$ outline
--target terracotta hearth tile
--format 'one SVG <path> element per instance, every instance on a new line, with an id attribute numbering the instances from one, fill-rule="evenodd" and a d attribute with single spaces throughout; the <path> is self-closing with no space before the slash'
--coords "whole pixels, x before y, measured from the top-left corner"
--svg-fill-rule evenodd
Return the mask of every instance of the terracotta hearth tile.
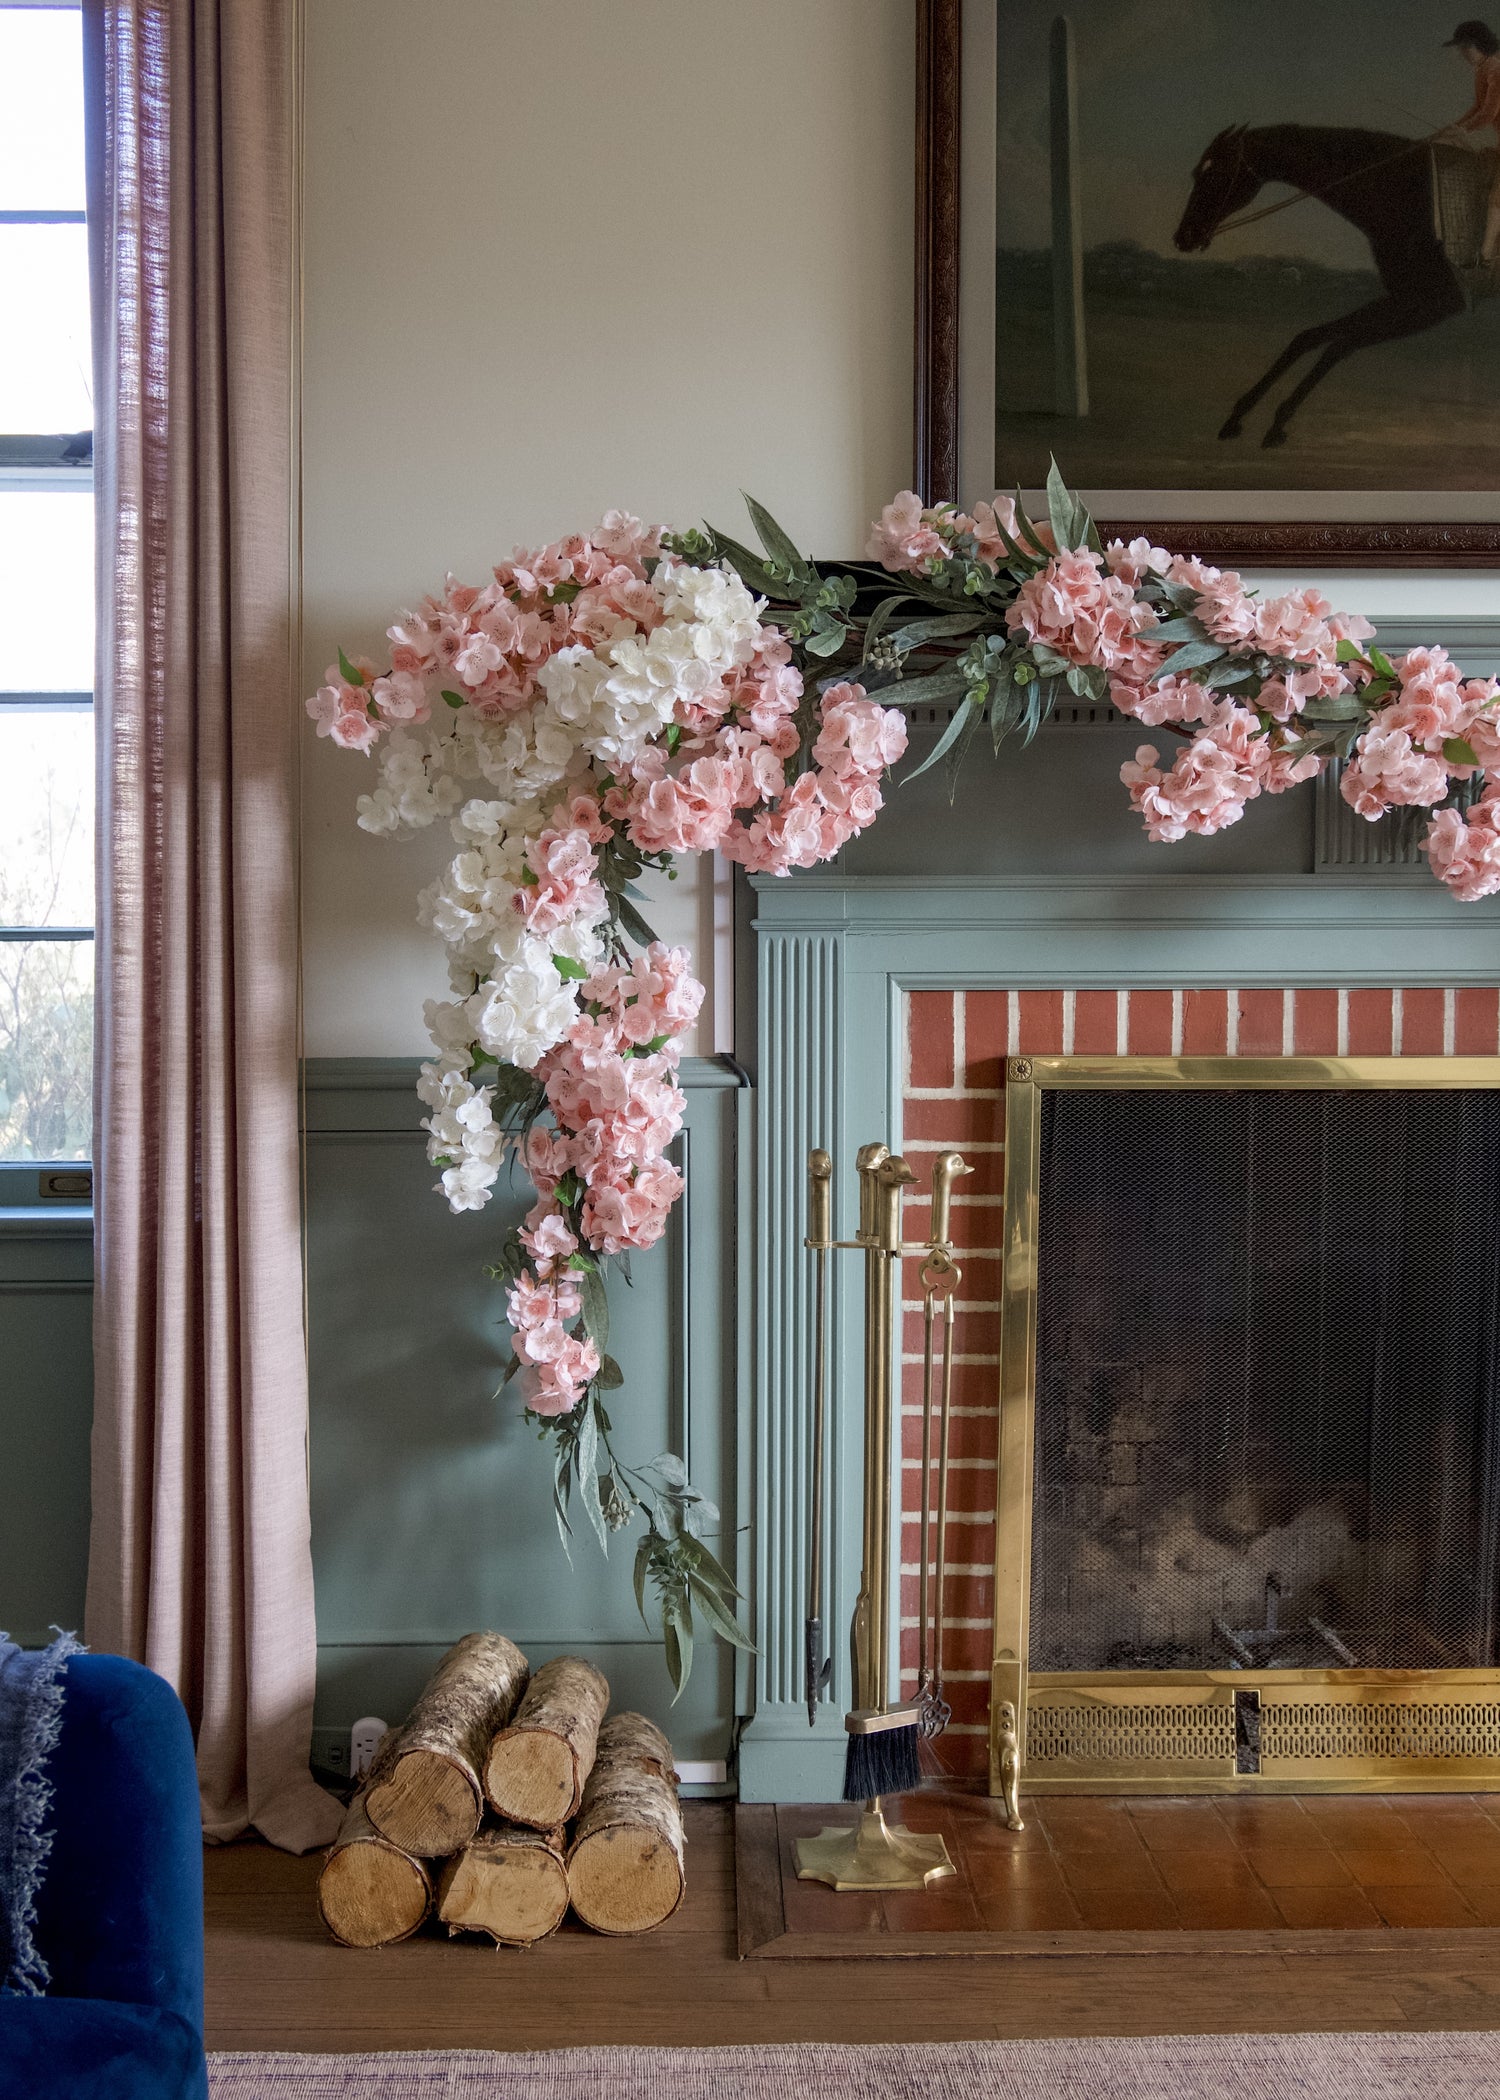
<path id="1" fill-rule="evenodd" d="M 1338 1887 L 1278 1887 L 1274 1894 L 1275 1905 L 1286 1925 L 1300 1929 L 1374 1929 L 1383 1922 L 1365 1893 L 1353 1884 Z"/>
<path id="2" fill-rule="evenodd" d="M 1116 992 L 1095 990 L 1079 990 L 1074 996 L 1073 1053 L 1077 1055 L 1115 1055 L 1118 1048 L 1119 1008 L 1122 995 Z"/>
<path id="3" fill-rule="evenodd" d="M 1107 1889 L 1097 1888 L 1076 1894 L 1080 1923 L 1084 1929 L 1098 1931 L 1176 1930 L 1183 1924 L 1177 1902 L 1164 1888 Z"/>
<path id="4" fill-rule="evenodd" d="M 1402 999 L 1401 1055 L 1437 1056 L 1443 1054 L 1446 996 L 1442 989 L 1419 987 L 1403 990 Z"/>
<path id="5" fill-rule="evenodd" d="M 1251 1843 L 1245 1846 L 1246 1859 L 1260 1881 L 1278 1893 L 1285 1888 L 1352 1886 L 1352 1876 L 1340 1856 L 1326 1844 L 1314 1843 L 1267 1845 Z"/>
<path id="6" fill-rule="evenodd" d="M 1011 1831 L 1005 1824 L 1000 1803 L 986 1794 L 972 1793 L 954 1797 L 954 1821 L 959 1840 L 968 1856 L 995 1853 L 1008 1855 L 1037 1854 L 1050 1857 L 1051 1849 L 1045 1828 L 1027 1806 L 1022 1831 Z"/>
<path id="7" fill-rule="evenodd" d="M 978 1906 L 986 1928 L 998 1932 L 1046 1931 L 1079 1929 L 1084 1922 L 1076 1903 L 1066 1890 L 1018 1888 L 993 1894 L 980 1894 Z"/>
<path id="8" fill-rule="evenodd" d="M 954 993 L 946 991 L 915 991 L 910 994 L 907 1009 L 908 1056 L 908 1084 L 920 1088 L 952 1088 L 955 1083 L 954 1060 Z"/>
<path id="9" fill-rule="evenodd" d="M 1460 1886 L 1480 1885 L 1500 1889 L 1500 1844 L 1493 1836 L 1488 1840 L 1451 1839 L 1447 1833 L 1423 1832 L 1428 1840 L 1434 1857 L 1450 1878 Z"/>
<path id="10" fill-rule="evenodd" d="M 1078 1831 L 1102 1833 L 1126 1825 L 1134 1835 L 1129 1816 L 1129 1803 L 1124 1796 L 1095 1795 L 1083 1796 L 1047 1795 L 1036 1799 L 1033 1804 L 1037 1816 L 1056 1837 L 1057 1833 Z M 1127 1842 L 1122 1828 L 1120 1841 Z"/>
<path id="11" fill-rule="evenodd" d="M 1238 1054 L 1246 1056 L 1280 1056 L 1283 1051 L 1283 1031 L 1285 996 L 1280 990 L 1252 989 L 1238 993 Z"/>
<path id="12" fill-rule="evenodd" d="M 1309 1823 L 1302 1802 L 1295 1797 L 1272 1797 L 1259 1798 L 1222 1798 L 1214 1803 L 1217 1814 L 1242 1845 L 1251 1842 L 1274 1844 L 1317 1842 L 1319 1833 Z"/>
<path id="13" fill-rule="evenodd" d="M 984 1921 L 976 1899 L 959 1876 L 944 1880 L 922 1891 L 898 1892 L 884 1896 L 881 1900 L 884 1921 L 888 1932 L 976 1932 L 984 1929 Z"/>
<path id="14" fill-rule="evenodd" d="M 1001 1110 L 997 1096 L 974 1094 L 906 1101 L 903 1118 L 903 1145 L 925 1141 L 930 1148 L 962 1147 L 967 1140 L 993 1142 L 1000 1137 Z M 917 1170 L 924 1181 L 930 1172 L 930 1157 L 924 1169 Z M 909 1163 L 915 1165 L 909 1152 L 905 1153 Z M 965 1193 L 980 1193 L 969 1189 L 965 1183 Z"/>
<path id="15" fill-rule="evenodd" d="M 1392 995 L 1389 989 L 1357 988 L 1348 993 L 1348 1053 L 1352 1056 L 1387 1056 L 1392 1054 Z"/>
<path id="16" fill-rule="evenodd" d="M 1147 1849 L 1159 1854 L 1184 1851 L 1228 1857 L 1238 1856 L 1238 1847 L 1232 1834 L 1216 1814 L 1211 1804 L 1191 1804 L 1173 1800 L 1161 1804 L 1171 1812 L 1163 1815 L 1142 1815 L 1140 1802 L 1131 1803 L 1132 1820 Z"/>
<path id="17" fill-rule="evenodd" d="M 1335 989 L 1299 988 L 1294 993 L 1294 1018 L 1293 1033 L 1294 1053 L 1299 1056 L 1335 1056 L 1338 1048 L 1338 993 Z"/>
<path id="18" fill-rule="evenodd" d="M 1228 1039 L 1227 1024 L 1227 991 L 1190 989 L 1183 993 L 1183 1054 L 1187 1056 L 1222 1056 L 1227 1054 Z"/>
<path id="19" fill-rule="evenodd" d="M 1424 1848 L 1377 1845 L 1357 1848 L 1340 1845 L 1335 1848 L 1355 1880 L 1369 1889 L 1452 1886 L 1436 1857 Z"/>
<path id="20" fill-rule="evenodd" d="M 1161 1851 L 1154 1855 L 1155 1863 L 1166 1886 L 1175 1893 L 1192 1890 L 1209 1890 L 1226 1891 L 1258 1888 L 1260 1884 L 1247 1861 L 1235 1853 L 1182 1851 Z"/>
<path id="21" fill-rule="evenodd" d="M 1243 1888 L 1178 1890 L 1173 1893 L 1179 1920 L 1184 1929 L 1209 1931 L 1274 1928 L 1283 1921 L 1274 1899 L 1260 1887 Z"/>
<path id="22" fill-rule="evenodd" d="M 1059 1055 L 1063 1050 L 1063 995 L 1061 991 L 1045 991 L 1029 990 L 1016 994 L 1019 1008 L 1018 1045 L 1020 1053 L 1034 1056 Z"/>
<path id="23" fill-rule="evenodd" d="M 1454 1052 L 1459 1055 L 1495 1055 L 1500 1048 L 1500 991 L 1490 987 L 1476 988 L 1458 989 L 1455 994 L 1455 1029 Z"/>
<path id="24" fill-rule="evenodd" d="M 1475 1913 L 1461 1892 L 1449 1882 L 1437 1885 L 1415 1886 L 1402 1884 L 1384 1887 L 1372 1886 L 1366 1888 L 1367 1895 L 1387 1925 L 1402 1928 L 1461 1927 L 1478 1923 Z"/>
<path id="25" fill-rule="evenodd" d="M 980 1897 L 1022 1890 L 1037 1894 L 1051 1892 L 1061 1895 L 1067 1893 L 1067 1883 L 1058 1863 L 1046 1852 L 1004 1851 L 976 1846 L 965 1840 L 961 1832 L 959 1842 L 963 1846 L 965 1871 L 972 1889 Z"/>
<path id="26" fill-rule="evenodd" d="M 1173 1026 L 1173 993 L 1168 990 L 1133 990 L 1128 995 L 1128 1051 L 1131 1056 L 1168 1056 L 1172 1054 Z"/>
<path id="27" fill-rule="evenodd" d="M 961 1083 L 970 1088 L 997 1088 L 1003 1084 L 1003 1064 L 1008 1047 L 1011 994 L 1004 991 L 970 991 L 964 995 L 964 1068 Z"/>

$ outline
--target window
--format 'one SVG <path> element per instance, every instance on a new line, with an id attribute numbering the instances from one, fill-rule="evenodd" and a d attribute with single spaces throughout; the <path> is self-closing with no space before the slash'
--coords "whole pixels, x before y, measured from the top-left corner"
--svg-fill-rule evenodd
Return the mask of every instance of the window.
<path id="1" fill-rule="evenodd" d="M 29 1164 L 87 1161 L 91 1148 L 94 868 L 92 411 L 88 273 L 85 229 L 81 15 L 78 6 L 0 0 L 0 82 L 4 82 L 4 120 L 0 127 L 0 441 L 0 1176 L 16 1195 L 17 1164 L 28 1163 L 26 1201 L 39 1190 Z M 43 1192 L 78 1193 L 65 1176 L 42 1177 Z"/>

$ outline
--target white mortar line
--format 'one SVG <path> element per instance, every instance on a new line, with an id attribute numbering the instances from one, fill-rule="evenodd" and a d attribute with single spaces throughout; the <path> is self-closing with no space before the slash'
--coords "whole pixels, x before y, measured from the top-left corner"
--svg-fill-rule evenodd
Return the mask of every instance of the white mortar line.
<path id="1" fill-rule="evenodd" d="M 1020 1014 L 1019 993 L 1012 989 L 1007 994 L 1007 1056 L 1019 1055 L 1020 1050 Z"/>
<path id="2" fill-rule="evenodd" d="M 1116 991 L 1116 1056 L 1123 1057 L 1129 1055 L 1129 1036 L 1131 995 L 1129 991 Z"/>
<path id="3" fill-rule="evenodd" d="M 1450 988 L 1444 991 L 1443 1028 L 1443 1055 L 1448 1056 L 1455 1055 L 1456 1035 L 1456 991 Z"/>
<path id="4" fill-rule="evenodd" d="M 1063 1040 L 1062 1055 L 1071 1056 L 1074 1050 L 1075 994 L 1072 990 L 1065 990 L 1062 999 L 1062 1034 Z"/>
<path id="5" fill-rule="evenodd" d="M 1295 994 L 1289 988 L 1282 991 L 1282 1010 L 1281 1053 L 1284 1058 L 1294 1056 L 1295 1035 Z"/>
<path id="6" fill-rule="evenodd" d="M 1347 1057 L 1349 1048 L 1349 996 L 1347 988 L 1340 988 L 1337 997 L 1337 1015 L 1336 1054 L 1340 1057 Z"/>
<path id="7" fill-rule="evenodd" d="M 1226 1055 L 1233 1056 L 1238 1055 L 1239 1035 L 1239 997 L 1237 988 L 1226 988 L 1225 993 L 1226 1027 Z"/>
<path id="8" fill-rule="evenodd" d="M 1183 1053 L 1184 997 L 1183 991 L 1179 988 L 1172 991 L 1171 1054 L 1175 1057 L 1180 1057 Z"/>
<path id="9" fill-rule="evenodd" d="M 1392 1014 L 1391 1055 L 1398 1056 L 1403 1055 L 1404 997 L 1402 988 L 1392 988 Z"/>

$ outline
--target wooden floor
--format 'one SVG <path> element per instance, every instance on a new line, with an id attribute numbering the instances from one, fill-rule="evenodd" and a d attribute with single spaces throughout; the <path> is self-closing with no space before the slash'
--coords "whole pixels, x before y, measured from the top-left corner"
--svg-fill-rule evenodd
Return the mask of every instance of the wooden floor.
<path id="1" fill-rule="evenodd" d="M 592 2043 L 708 2044 L 780 2040 L 868 2041 L 1101 2034 L 1382 2029 L 1500 2029 L 1500 1959 L 1488 1952 L 1492 1936 L 1402 1934 L 1389 1951 L 1240 1954 L 967 1956 L 938 1961 L 737 1959 L 730 1810 L 707 1803 L 689 1805 L 689 1895 L 674 1920 L 645 1940 L 613 1941 L 569 1929 L 524 1954 L 425 1936 L 391 1949 L 360 1953 L 331 1943 L 317 1918 L 314 1897 L 319 1858 L 294 1859 L 251 1841 L 207 1853 L 207 2035 L 210 2048 L 320 2050 L 471 2048 L 517 2049 Z"/>

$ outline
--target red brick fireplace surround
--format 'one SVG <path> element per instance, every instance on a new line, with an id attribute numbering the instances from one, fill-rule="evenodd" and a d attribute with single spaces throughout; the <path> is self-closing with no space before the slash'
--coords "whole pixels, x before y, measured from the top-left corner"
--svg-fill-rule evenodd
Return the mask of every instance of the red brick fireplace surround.
<path id="1" fill-rule="evenodd" d="M 954 1720 L 936 1748 L 943 1768 L 960 1775 L 985 1773 L 991 1631 L 1004 1123 L 1003 1062 L 1012 1055 L 1417 1056 L 1500 1054 L 1500 989 L 1264 989 L 1210 989 L 913 991 L 905 998 L 904 1154 L 924 1184 L 937 1150 L 956 1145 L 975 1169 L 955 1197 L 954 1232 L 964 1273 L 957 1314 L 949 1573 L 945 1602 L 945 1681 Z M 904 1289 L 902 1659 L 907 1691 L 916 1665 L 916 1634 L 922 1332 L 915 1264 L 908 1264 Z M 909 1218 L 913 1237 L 925 1229 L 924 1212 L 914 1200 Z"/>

